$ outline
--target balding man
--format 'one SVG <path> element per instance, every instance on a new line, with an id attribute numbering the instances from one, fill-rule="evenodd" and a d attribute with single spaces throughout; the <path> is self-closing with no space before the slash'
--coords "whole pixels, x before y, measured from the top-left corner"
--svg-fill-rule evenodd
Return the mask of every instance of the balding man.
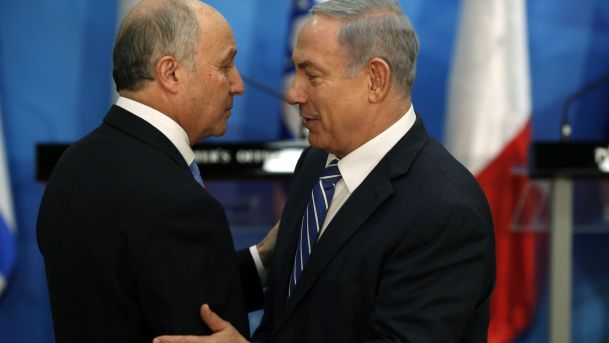
<path id="1" fill-rule="evenodd" d="M 38 216 L 38 242 L 45 261 L 55 332 L 56 342 L 150 342 L 155 335 L 170 333 L 211 333 L 198 316 L 200 303 L 209 303 L 243 335 L 248 336 L 248 325 L 237 260 L 223 207 L 204 188 L 195 162 L 191 145 L 208 136 L 219 136 L 225 132 L 234 97 L 244 93 L 244 86 L 234 62 L 237 49 L 230 26 L 216 10 L 196 0 L 144 0 L 136 5 L 121 25 L 114 48 L 114 77 L 120 97 L 104 118 L 100 126 L 68 149 L 56 166 L 46 188 Z"/>

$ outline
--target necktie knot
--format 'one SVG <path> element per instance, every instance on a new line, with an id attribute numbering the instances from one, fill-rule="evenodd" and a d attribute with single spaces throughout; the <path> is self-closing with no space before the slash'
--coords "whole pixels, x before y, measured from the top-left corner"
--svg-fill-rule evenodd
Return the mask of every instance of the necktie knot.
<path id="1" fill-rule="evenodd" d="M 338 167 L 338 160 L 334 159 L 328 164 L 322 173 L 320 179 L 323 184 L 325 189 L 328 189 L 328 187 L 334 187 L 336 183 L 340 180 L 342 176 L 341 177 L 340 171 Z"/>

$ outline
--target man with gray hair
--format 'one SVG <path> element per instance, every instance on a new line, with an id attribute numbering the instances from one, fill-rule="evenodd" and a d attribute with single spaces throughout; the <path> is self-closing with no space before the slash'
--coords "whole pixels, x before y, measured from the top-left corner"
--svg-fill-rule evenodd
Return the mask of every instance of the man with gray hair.
<path id="1" fill-rule="evenodd" d="M 411 25 L 394 0 L 330 0 L 313 8 L 297 39 L 292 58 L 296 68 L 296 76 L 286 95 L 289 102 L 298 105 L 311 147 L 303 152 L 295 171 L 292 190 L 282 215 L 266 297 L 264 317 L 252 340 L 266 342 L 486 342 L 489 322 L 489 305 L 495 277 L 495 257 L 492 219 L 486 198 L 473 176 L 427 133 L 411 102 L 411 89 L 414 81 L 418 42 Z M 206 337 L 162 337 L 154 342 L 244 342 L 229 324 L 204 305 L 201 310 L 203 319 L 216 334 Z"/>
<path id="2" fill-rule="evenodd" d="M 114 48 L 114 78 L 120 96 L 99 127 L 69 148 L 58 162 L 48 183 L 39 211 L 37 230 L 39 246 L 44 257 L 53 317 L 56 342 L 151 342 L 153 337 L 163 334 L 208 334 L 212 332 L 199 318 L 200 303 L 209 303 L 243 335 L 248 336 L 249 330 L 237 259 L 225 214 L 221 205 L 204 188 L 191 145 L 206 137 L 223 135 L 231 111 L 233 97 L 244 93 L 244 86 L 234 62 L 237 49 L 230 26 L 216 10 L 196 0 L 143 0 L 136 5 L 121 24 Z"/>

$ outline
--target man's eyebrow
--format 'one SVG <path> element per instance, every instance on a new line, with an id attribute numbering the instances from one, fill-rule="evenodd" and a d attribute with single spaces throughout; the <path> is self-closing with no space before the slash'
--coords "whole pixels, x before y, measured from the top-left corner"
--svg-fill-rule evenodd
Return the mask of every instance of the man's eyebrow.
<path id="1" fill-rule="evenodd" d="M 322 72 L 326 71 L 324 69 L 318 66 L 309 60 L 304 60 L 304 61 L 296 63 L 294 63 L 297 69 L 303 69 L 307 71 L 309 71 L 312 69 Z"/>
<path id="2" fill-rule="evenodd" d="M 306 69 L 312 67 L 313 67 L 313 65 L 310 61 L 306 60 L 304 61 L 296 63 L 294 60 L 293 62 L 296 67 L 300 69 Z"/>
<path id="3" fill-rule="evenodd" d="M 231 60 L 235 57 L 237 53 L 237 49 L 235 48 L 231 48 L 226 52 L 225 52 L 222 58 L 222 60 Z"/>

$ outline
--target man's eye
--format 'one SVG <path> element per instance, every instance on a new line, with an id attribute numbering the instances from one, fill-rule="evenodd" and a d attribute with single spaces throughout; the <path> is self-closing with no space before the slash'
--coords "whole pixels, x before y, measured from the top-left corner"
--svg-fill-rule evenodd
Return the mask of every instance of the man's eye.
<path id="1" fill-rule="evenodd" d="M 314 81 L 319 77 L 316 75 L 309 75 L 311 74 L 307 75 L 308 80 L 310 81 Z"/>
<path id="2" fill-rule="evenodd" d="M 220 67 L 220 70 L 225 73 L 226 73 L 232 68 L 232 64 L 227 64 L 229 65 L 224 65 Z"/>

